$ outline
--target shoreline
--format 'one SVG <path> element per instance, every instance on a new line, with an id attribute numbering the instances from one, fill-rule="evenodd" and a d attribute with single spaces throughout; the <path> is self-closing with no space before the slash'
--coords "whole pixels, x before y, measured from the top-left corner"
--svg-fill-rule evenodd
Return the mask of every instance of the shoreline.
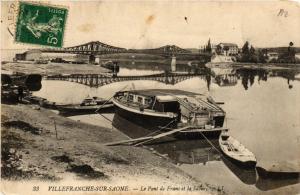
<path id="1" fill-rule="evenodd" d="M 58 115 L 46 109 L 36 106 L 19 104 L 15 105 L 11 105 L 1 104 L 2 116 L 1 124 L 2 156 L 8 157 L 2 160 L 2 178 L 5 183 L 10 183 L 7 179 L 17 180 L 22 179 L 31 181 L 36 179 L 48 181 L 58 182 L 82 180 L 102 181 L 112 185 L 117 185 L 122 182 L 131 183 L 138 186 L 145 185 L 145 180 L 149 185 L 194 186 L 202 186 L 200 192 L 206 192 L 214 194 L 223 194 L 226 192 L 220 186 L 212 185 L 198 181 L 181 170 L 168 160 L 143 147 L 121 146 L 108 147 L 103 145 L 105 143 L 118 140 L 127 139 L 126 135 L 115 129 L 109 129 L 72 120 Z M 57 134 L 58 139 L 56 139 L 54 120 L 56 124 Z M 5 174 L 12 175 L 5 178 Z"/>
<path id="2" fill-rule="evenodd" d="M 276 63 L 251 63 L 233 62 L 224 62 L 216 63 L 210 62 L 204 65 L 209 68 L 211 68 L 217 67 L 218 68 L 255 68 L 274 69 L 300 69 L 300 64 L 294 64 Z"/>
<path id="3" fill-rule="evenodd" d="M 19 72 L 27 74 L 37 74 L 46 75 L 65 74 L 105 74 L 111 71 L 98 65 L 90 64 L 75 64 L 59 63 L 37 64 L 31 63 L 13 62 L 9 62 L 1 65 L 1 72 Z M 257 69 L 255 68 L 274 69 L 296 69 L 296 70 L 300 69 L 300 64 L 292 64 L 270 63 L 251 63 L 231 62 L 227 62 L 215 63 L 209 62 L 204 65 L 208 68 L 252 68 Z M 188 61 L 177 61 L 177 65 L 185 65 L 188 67 Z M 164 63 L 167 65 L 164 60 L 157 60 L 158 67 L 160 63 Z M 123 61 L 126 62 L 131 61 L 128 59 L 116 59 L 121 62 Z M 136 60 L 137 63 L 142 62 L 149 62 L 146 60 Z M 128 64 L 124 67 L 131 67 Z M 136 65 L 132 65 L 133 68 Z"/>

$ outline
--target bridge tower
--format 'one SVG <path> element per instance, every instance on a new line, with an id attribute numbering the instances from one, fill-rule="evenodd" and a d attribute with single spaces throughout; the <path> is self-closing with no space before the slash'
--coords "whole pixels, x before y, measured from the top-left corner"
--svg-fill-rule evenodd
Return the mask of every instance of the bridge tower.
<path id="1" fill-rule="evenodd" d="M 176 58 L 173 54 L 171 62 L 171 71 L 174 72 L 176 71 Z"/>

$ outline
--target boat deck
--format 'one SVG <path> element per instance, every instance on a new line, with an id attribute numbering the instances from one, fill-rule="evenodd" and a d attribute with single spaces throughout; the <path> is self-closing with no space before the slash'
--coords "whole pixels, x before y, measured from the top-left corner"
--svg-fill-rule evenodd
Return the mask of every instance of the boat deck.
<path id="1" fill-rule="evenodd" d="M 179 95 L 186 95 L 190 96 L 199 95 L 205 96 L 203 94 L 197 93 L 186 91 L 174 89 L 148 89 L 144 90 L 136 90 L 130 91 L 133 93 L 148 96 L 153 96 L 162 95 L 171 94 L 176 96 Z"/>

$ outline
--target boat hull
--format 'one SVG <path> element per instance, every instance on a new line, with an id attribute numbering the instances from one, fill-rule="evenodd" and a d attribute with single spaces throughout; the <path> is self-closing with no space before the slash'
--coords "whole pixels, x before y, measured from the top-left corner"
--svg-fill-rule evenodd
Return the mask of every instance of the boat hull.
<path id="1" fill-rule="evenodd" d="M 210 131 L 203 131 L 202 133 L 196 132 L 179 132 L 175 134 L 176 137 L 182 139 L 205 139 L 204 136 L 207 138 L 218 138 L 220 135 L 222 131 L 223 130 L 212 130 Z"/>
<path id="2" fill-rule="evenodd" d="M 221 149 L 221 150 L 224 155 L 225 159 L 229 160 L 231 162 L 237 166 L 241 168 L 248 169 L 254 169 L 256 167 L 256 163 L 258 162 L 254 161 L 241 161 L 232 157 L 231 156 L 227 154 Z"/>
<path id="3" fill-rule="evenodd" d="M 169 124 L 168 128 L 176 128 L 178 123 L 174 122 L 172 124 L 172 120 L 173 122 L 175 118 L 169 117 L 149 116 L 151 115 L 142 114 L 131 112 L 125 109 L 119 107 L 115 105 L 115 111 L 119 116 L 133 122 L 138 125 L 144 127 L 144 128 L 152 131 L 156 131 L 163 127 L 164 127 Z"/>
<path id="4" fill-rule="evenodd" d="M 106 104 L 108 105 L 100 106 L 64 106 L 57 106 L 58 109 L 60 114 L 66 116 L 78 115 L 89 114 L 95 114 L 95 111 L 99 110 L 98 111 L 100 114 L 101 112 L 108 113 L 112 113 L 114 112 L 114 108 L 113 104 Z"/>
<path id="5" fill-rule="evenodd" d="M 167 126 L 164 131 L 168 131 L 171 129 L 179 128 L 177 124 L 176 118 L 169 118 L 165 117 L 151 116 L 144 114 L 140 114 L 133 112 L 131 112 L 125 109 L 121 108 L 116 105 L 115 106 L 115 113 L 119 116 L 129 121 L 130 121 L 139 126 L 150 131 L 157 131 Z M 204 139 L 203 135 L 210 138 L 216 138 L 220 136 L 221 130 L 212 130 L 210 131 L 203 131 L 203 133 L 195 132 L 178 132 L 172 135 L 172 137 L 175 137 L 179 139 Z"/>

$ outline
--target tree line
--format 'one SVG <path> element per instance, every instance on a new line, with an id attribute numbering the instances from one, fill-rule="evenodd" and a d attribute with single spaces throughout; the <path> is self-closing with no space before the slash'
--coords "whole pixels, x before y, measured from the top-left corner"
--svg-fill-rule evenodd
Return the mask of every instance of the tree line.
<path id="1" fill-rule="evenodd" d="M 278 55 L 277 57 L 270 60 L 268 54 L 271 50 L 266 48 L 262 49 L 258 49 L 256 50 L 251 44 L 251 47 L 248 41 L 246 41 L 241 50 L 241 51 L 237 57 L 237 61 L 242 62 L 261 63 L 271 62 L 278 63 L 293 63 L 297 62 L 295 57 L 296 51 L 294 47 L 293 46 L 293 42 L 290 42 L 288 47 L 284 50 L 281 52 L 275 52 L 279 54 Z"/>

